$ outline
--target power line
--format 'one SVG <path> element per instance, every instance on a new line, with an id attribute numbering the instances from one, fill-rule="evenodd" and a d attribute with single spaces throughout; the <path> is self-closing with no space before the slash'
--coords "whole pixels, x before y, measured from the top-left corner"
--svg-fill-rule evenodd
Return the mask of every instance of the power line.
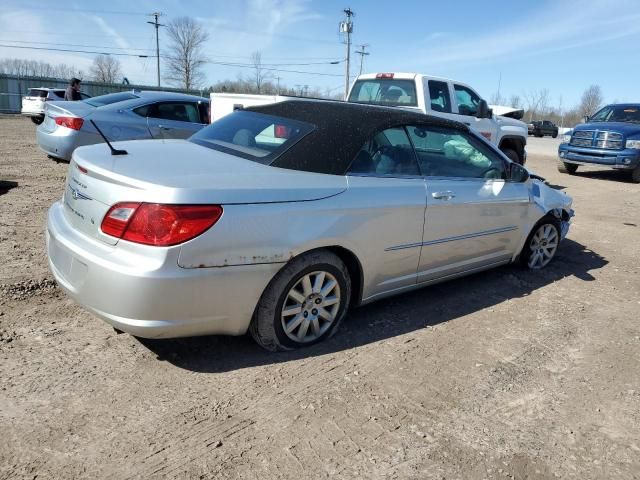
<path id="1" fill-rule="evenodd" d="M 303 74 L 316 75 L 323 76 L 342 77 L 342 74 L 334 74 L 322 72 L 317 72 L 303 71 L 283 69 L 271 68 L 261 68 L 264 70 L 277 72 L 281 72 Z M 227 62 L 221 62 L 209 61 L 206 63 L 217 65 L 233 67 L 242 68 L 250 68 L 254 69 L 256 65 L 250 64 L 246 64 Z"/>
<path id="2" fill-rule="evenodd" d="M 26 44 L 45 45 L 64 46 L 68 46 L 88 48 L 103 48 L 107 49 L 120 50 L 130 50 L 149 51 L 153 51 L 153 49 L 134 48 L 116 47 L 96 45 L 75 44 L 69 43 L 46 42 L 30 41 L 23 41 L 7 39 L 0 39 L 0 42 L 6 42 Z"/>
<path id="3" fill-rule="evenodd" d="M 57 48 L 45 47 L 24 46 L 12 45 L 0 44 L 0 47 L 35 50 L 54 51 L 66 52 L 79 53 L 96 54 L 105 55 L 122 56 L 144 58 L 148 58 L 150 55 L 131 54 L 115 52 L 88 51 L 84 50 L 66 49 Z"/>
<path id="4" fill-rule="evenodd" d="M 18 43 L 32 45 L 45 45 L 64 46 L 88 48 L 93 48 L 115 50 L 148 51 L 156 51 L 156 48 L 134 48 L 116 47 L 100 45 L 92 45 L 65 43 L 29 41 L 22 41 L 6 39 L 0 39 L 0 42 L 5 42 Z M 345 60 L 334 60 L 333 57 L 309 57 L 309 59 L 325 59 L 328 61 L 320 62 L 290 63 L 267 63 L 262 65 L 273 66 L 296 66 L 319 65 L 325 65 L 342 63 Z M 209 57 L 214 57 L 236 59 L 250 59 L 250 57 L 235 56 L 219 54 L 208 54 Z M 289 59 L 298 58 L 307 58 L 305 57 L 292 57 Z M 154 24 L 154 22 L 147 22 L 149 23 Z"/>

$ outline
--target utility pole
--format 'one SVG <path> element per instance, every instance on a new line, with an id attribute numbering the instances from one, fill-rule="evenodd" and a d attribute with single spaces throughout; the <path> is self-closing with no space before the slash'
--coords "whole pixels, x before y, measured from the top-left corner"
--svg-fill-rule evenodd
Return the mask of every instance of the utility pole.
<path id="1" fill-rule="evenodd" d="M 356 50 L 355 54 L 356 53 L 361 56 L 360 63 L 360 67 L 359 74 L 361 75 L 362 73 L 364 56 L 366 56 L 370 55 L 370 53 L 365 51 L 365 49 L 370 45 L 366 44 L 363 44 L 358 46 L 362 49 L 360 50 Z"/>
<path id="2" fill-rule="evenodd" d="M 279 95 L 280 93 L 280 81 L 282 77 L 278 76 L 276 76 L 277 86 L 277 93 L 275 94 Z"/>
<path id="3" fill-rule="evenodd" d="M 345 34 L 346 38 L 345 45 L 346 43 L 345 82 L 345 100 L 347 99 L 350 82 L 350 58 L 351 36 L 353 32 L 353 26 L 352 17 L 356 15 L 349 7 L 343 10 L 347 18 L 339 24 L 339 29 L 340 33 Z"/>
<path id="4" fill-rule="evenodd" d="M 156 48 L 157 70 L 157 86 L 159 87 L 161 86 L 160 79 L 160 65 L 159 42 L 159 27 L 164 25 L 158 23 L 158 18 L 163 15 L 161 12 L 155 12 L 149 15 L 154 17 L 154 22 L 147 21 L 148 24 L 154 25 L 156 32 Z"/>

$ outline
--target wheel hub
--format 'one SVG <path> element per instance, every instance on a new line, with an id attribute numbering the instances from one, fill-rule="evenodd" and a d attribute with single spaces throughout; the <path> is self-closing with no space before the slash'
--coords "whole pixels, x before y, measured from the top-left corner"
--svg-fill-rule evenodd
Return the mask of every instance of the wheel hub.
<path id="1" fill-rule="evenodd" d="M 293 340 L 300 343 L 305 343 L 315 340 L 330 328 L 339 310 L 341 301 L 339 284 L 334 276 L 328 272 L 319 271 L 303 275 L 288 293 L 283 304 L 281 318 L 282 326 L 286 335 Z"/>

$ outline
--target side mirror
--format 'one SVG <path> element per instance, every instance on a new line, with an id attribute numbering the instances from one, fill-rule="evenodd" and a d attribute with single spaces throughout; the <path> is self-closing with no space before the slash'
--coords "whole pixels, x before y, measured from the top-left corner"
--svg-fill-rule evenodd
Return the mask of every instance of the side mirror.
<path id="1" fill-rule="evenodd" d="M 509 171 L 509 177 L 508 175 L 510 181 L 520 183 L 524 182 L 529 179 L 529 173 L 524 167 L 519 164 L 515 163 L 511 163 Z"/>
<path id="2" fill-rule="evenodd" d="M 476 115 L 476 117 L 481 119 L 484 118 L 490 118 L 491 112 L 486 101 L 482 99 L 479 103 Z"/>

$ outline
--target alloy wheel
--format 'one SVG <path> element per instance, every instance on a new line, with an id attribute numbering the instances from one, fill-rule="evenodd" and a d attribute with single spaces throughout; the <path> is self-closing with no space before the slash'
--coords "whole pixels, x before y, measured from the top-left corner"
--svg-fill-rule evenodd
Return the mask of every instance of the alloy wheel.
<path id="1" fill-rule="evenodd" d="M 288 292 L 282 307 L 281 316 L 282 327 L 286 335 L 292 340 L 299 343 L 308 343 L 316 340 L 328 330 L 334 322 L 341 306 L 341 296 L 340 287 L 337 280 L 331 273 L 324 271 L 315 271 L 306 274 L 298 280 Z"/>
<path id="2" fill-rule="evenodd" d="M 531 251 L 528 261 L 528 267 L 532 269 L 539 269 L 545 267 L 555 255 L 559 241 L 559 237 L 557 229 L 552 225 L 547 223 L 540 226 L 531 239 L 529 246 Z"/>

